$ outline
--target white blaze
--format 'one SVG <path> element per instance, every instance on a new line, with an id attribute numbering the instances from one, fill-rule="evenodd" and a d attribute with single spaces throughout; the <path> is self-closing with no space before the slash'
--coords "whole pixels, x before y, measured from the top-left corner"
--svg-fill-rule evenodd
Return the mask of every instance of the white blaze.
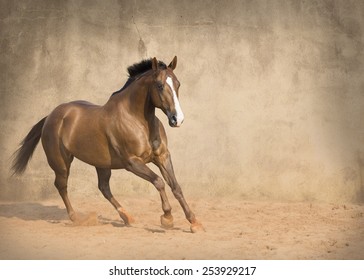
<path id="1" fill-rule="evenodd" d="M 175 106 L 177 122 L 177 126 L 180 126 L 182 123 L 184 119 L 184 115 L 181 108 L 176 92 L 174 88 L 173 82 L 171 77 L 167 77 L 166 82 L 170 87 L 172 91 L 174 104 Z"/>

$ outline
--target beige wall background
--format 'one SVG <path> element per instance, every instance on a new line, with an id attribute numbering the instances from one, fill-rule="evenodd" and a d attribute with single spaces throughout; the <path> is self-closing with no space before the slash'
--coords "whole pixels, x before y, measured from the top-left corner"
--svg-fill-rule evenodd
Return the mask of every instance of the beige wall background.
<path id="1" fill-rule="evenodd" d="M 82 99 L 104 105 L 113 91 L 117 90 L 127 81 L 126 66 L 152 56 L 169 63 L 175 54 L 179 57 L 175 73 L 181 82 L 180 99 L 186 118 L 181 129 L 170 129 L 163 113 L 158 113 L 166 127 L 177 176 L 187 195 L 207 199 L 212 196 L 232 196 L 244 199 L 269 199 L 291 201 L 364 202 L 364 94 L 363 63 L 364 1 L 358 1 L 95 1 L 0 1 L 0 50 L 1 128 L 0 132 L 1 172 L 0 199 L 41 199 L 59 196 L 53 185 L 53 175 L 40 144 L 26 172 L 22 177 L 9 177 L 10 156 L 31 127 L 60 103 Z M 69 187 L 71 194 L 98 195 L 96 172 L 94 168 L 76 160 L 73 164 Z M 112 189 L 116 195 L 158 195 L 150 184 L 125 171 L 113 171 Z"/>

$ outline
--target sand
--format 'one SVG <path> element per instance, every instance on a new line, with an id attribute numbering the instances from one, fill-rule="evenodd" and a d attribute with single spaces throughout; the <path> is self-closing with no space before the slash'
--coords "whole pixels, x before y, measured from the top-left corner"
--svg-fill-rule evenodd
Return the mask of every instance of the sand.
<path id="1" fill-rule="evenodd" d="M 100 196 L 94 197 L 71 197 L 74 207 L 89 218 L 86 223 L 72 224 L 67 215 L 61 199 L 26 202 L 0 202 L 0 259 L 280 259 L 364 259 L 364 206 L 351 204 L 303 203 L 289 203 L 265 201 L 250 201 L 234 198 L 225 198 L 189 199 L 190 205 L 207 231 L 192 234 L 182 211 L 175 199 L 170 199 L 174 217 L 174 228 L 169 230 L 160 227 L 161 206 L 158 197 L 127 197 L 119 198 L 123 205 L 135 219 L 135 223 L 130 227 L 124 226 L 117 213 L 107 201 Z"/>

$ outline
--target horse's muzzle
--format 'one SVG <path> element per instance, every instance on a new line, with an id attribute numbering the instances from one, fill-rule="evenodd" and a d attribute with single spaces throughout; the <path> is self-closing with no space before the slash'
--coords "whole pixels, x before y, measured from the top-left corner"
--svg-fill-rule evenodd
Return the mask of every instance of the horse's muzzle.
<path id="1" fill-rule="evenodd" d="M 176 127 L 177 125 L 177 117 L 175 115 L 171 115 L 169 118 L 169 125 L 172 127 Z"/>
<path id="2" fill-rule="evenodd" d="M 182 125 L 180 124 L 182 124 L 184 120 L 182 119 L 183 120 L 178 120 L 177 116 L 173 114 L 174 115 L 171 115 L 168 117 L 169 121 L 169 125 L 172 127 L 178 127 Z"/>

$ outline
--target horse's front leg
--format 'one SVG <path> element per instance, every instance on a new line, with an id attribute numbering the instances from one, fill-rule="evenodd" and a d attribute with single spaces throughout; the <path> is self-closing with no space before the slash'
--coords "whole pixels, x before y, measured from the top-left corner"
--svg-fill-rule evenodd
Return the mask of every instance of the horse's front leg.
<path id="1" fill-rule="evenodd" d="M 179 202 L 184 212 L 187 219 L 191 224 L 190 230 L 194 233 L 200 231 L 205 231 L 201 223 L 197 221 L 194 213 L 190 209 L 185 199 L 181 188 L 176 179 L 170 154 L 167 150 L 167 152 L 161 155 L 156 158 L 155 163 L 159 168 L 165 180 L 170 187 L 175 197 Z"/>
<path id="2" fill-rule="evenodd" d="M 167 228 L 173 228 L 173 217 L 171 214 L 171 208 L 166 194 L 163 180 L 145 165 L 145 163 L 138 158 L 134 158 L 129 160 L 129 164 L 126 169 L 131 172 L 140 177 L 152 183 L 160 194 L 162 204 L 162 208 L 164 213 L 161 217 L 161 223 L 162 227 Z"/>

